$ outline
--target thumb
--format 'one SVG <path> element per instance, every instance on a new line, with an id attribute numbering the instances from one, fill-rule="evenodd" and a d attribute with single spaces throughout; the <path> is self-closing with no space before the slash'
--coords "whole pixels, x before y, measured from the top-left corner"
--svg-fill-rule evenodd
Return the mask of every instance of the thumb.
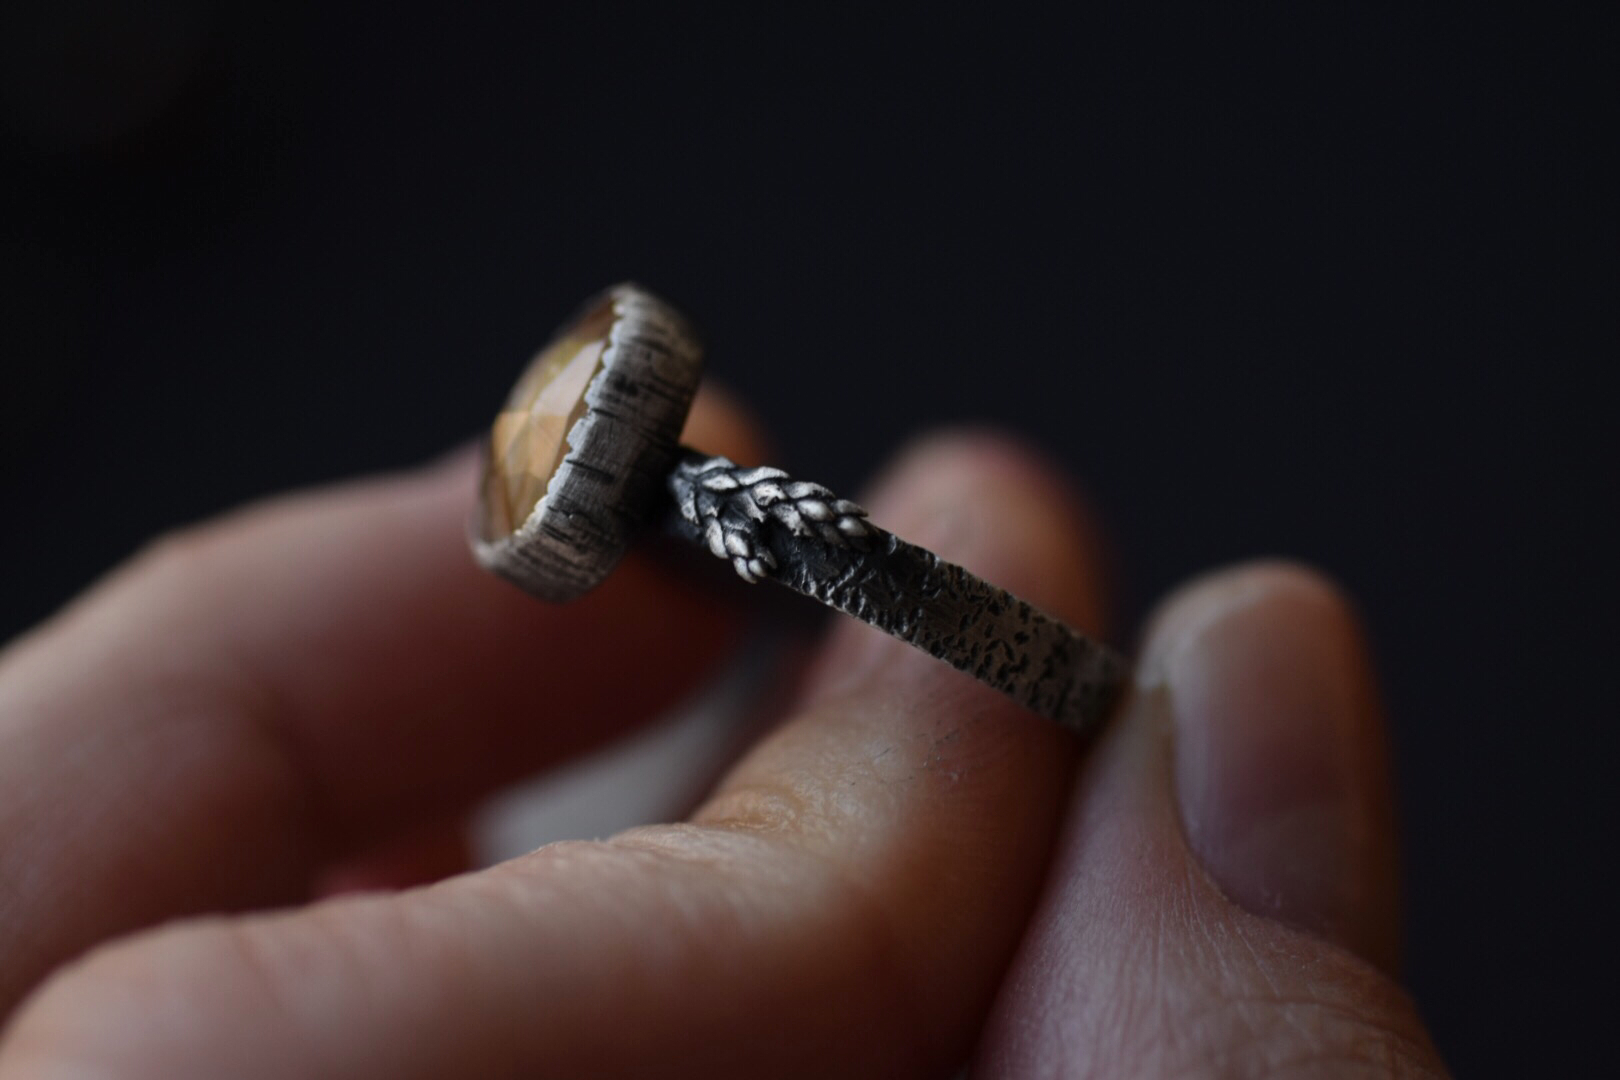
<path id="1" fill-rule="evenodd" d="M 1439 1076 L 1445 1070 L 1408 997 L 1392 978 L 1397 942 L 1392 816 L 1380 712 L 1356 621 L 1337 590 L 1309 571 L 1272 562 L 1217 574 L 1187 587 L 1165 604 L 1148 637 L 1134 692 L 1082 771 L 1046 889 L 980 1043 L 979 1076 L 1338 1075 L 1367 1071 Z"/>

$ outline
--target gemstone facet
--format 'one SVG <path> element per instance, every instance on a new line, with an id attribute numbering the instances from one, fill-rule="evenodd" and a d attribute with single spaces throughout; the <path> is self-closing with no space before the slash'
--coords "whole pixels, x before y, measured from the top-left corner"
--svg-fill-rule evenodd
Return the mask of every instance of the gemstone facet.
<path id="1" fill-rule="evenodd" d="M 552 478 L 568 452 L 567 437 L 576 422 L 586 413 L 585 391 L 600 370 L 615 317 L 614 297 L 607 295 L 565 327 L 535 357 L 516 384 L 491 430 L 484 502 L 484 536 L 496 541 L 520 529 L 541 501 Z"/>

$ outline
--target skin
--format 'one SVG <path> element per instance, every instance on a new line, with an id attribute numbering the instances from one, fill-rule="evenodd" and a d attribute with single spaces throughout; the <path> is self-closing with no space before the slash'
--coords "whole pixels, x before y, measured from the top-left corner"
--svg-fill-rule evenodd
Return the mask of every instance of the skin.
<path id="1" fill-rule="evenodd" d="M 462 540 L 476 465 L 466 453 L 417 471 L 274 500 L 158 541 L 0 657 L 0 1039 L 0 1080 L 221 1077 L 666 1076 L 945 1077 L 964 1065 L 987 1077 L 1442 1075 L 1444 1068 L 1398 983 L 1393 828 L 1378 700 L 1354 613 L 1341 594 L 1312 570 L 1257 563 L 1202 577 L 1165 600 L 1140 647 L 1137 682 L 1104 734 L 1089 748 L 945 666 L 850 619 L 838 620 L 773 728 L 741 758 L 687 822 L 633 830 L 605 841 L 554 844 L 490 869 L 461 873 L 460 821 L 483 795 L 621 733 L 688 691 L 727 654 L 740 620 L 708 591 L 633 556 L 585 601 L 561 609 L 538 603 L 473 568 Z M 865 500 L 875 520 L 1097 634 L 1107 632 L 1096 531 L 1062 477 L 1018 445 L 980 432 L 923 439 L 890 468 Z M 686 436 L 695 446 L 757 461 L 757 441 L 733 408 L 706 395 Z M 638 657 L 638 678 L 591 678 L 610 654 Z M 314 901 L 322 890 L 439 879 Z"/>

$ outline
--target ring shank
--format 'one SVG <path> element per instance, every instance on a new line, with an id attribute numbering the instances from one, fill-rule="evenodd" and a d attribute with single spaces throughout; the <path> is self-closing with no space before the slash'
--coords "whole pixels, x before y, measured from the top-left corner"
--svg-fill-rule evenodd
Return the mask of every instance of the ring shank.
<path id="1" fill-rule="evenodd" d="M 1126 673 L 1126 664 L 1114 650 L 1089 639 L 1030 604 L 926 550 L 863 522 L 858 536 L 847 541 L 828 528 L 795 531 L 736 492 L 747 492 L 750 475 L 766 474 L 774 490 L 794 487 L 776 470 L 740 470 L 727 461 L 686 452 L 667 484 L 682 512 L 674 531 L 720 553 L 717 535 L 746 535 L 749 548 L 768 552 L 769 577 L 795 591 L 875 626 L 997 689 L 1033 711 L 1079 733 L 1088 734 L 1107 716 Z M 699 499 L 702 478 L 728 473 L 730 500 Z M 832 504 L 864 519 L 864 512 L 839 500 Z M 742 550 L 743 542 L 734 540 L 730 551 Z M 827 498 L 814 500 L 825 509 Z"/>

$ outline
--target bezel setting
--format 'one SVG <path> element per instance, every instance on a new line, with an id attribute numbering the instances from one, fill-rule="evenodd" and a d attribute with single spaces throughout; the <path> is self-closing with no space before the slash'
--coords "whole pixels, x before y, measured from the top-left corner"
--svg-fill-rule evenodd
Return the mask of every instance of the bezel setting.
<path id="1" fill-rule="evenodd" d="M 471 546 L 479 564 L 547 601 L 566 602 L 589 591 L 609 574 L 665 500 L 661 487 L 675 460 L 680 434 L 702 374 L 702 345 L 690 325 L 671 305 L 633 283 L 614 286 L 591 300 L 569 327 L 604 303 L 612 303 L 612 319 L 599 367 L 584 393 L 585 412 L 565 434 L 566 451 L 533 510 L 505 536 L 493 527 L 493 500 L 503 497 L 495 486 L 504 483 L 486 437 L 479 505 L 471 529 Z"/>

